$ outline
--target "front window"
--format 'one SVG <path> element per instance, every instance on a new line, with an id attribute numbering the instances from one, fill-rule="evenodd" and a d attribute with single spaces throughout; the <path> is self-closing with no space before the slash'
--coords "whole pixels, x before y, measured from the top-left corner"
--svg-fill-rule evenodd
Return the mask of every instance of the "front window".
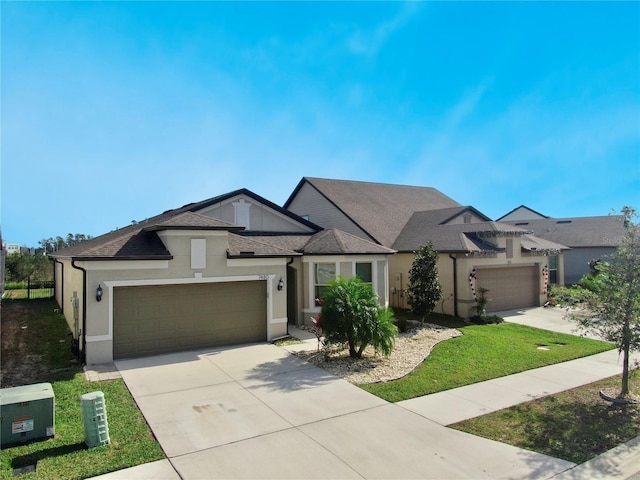
<path id="1" fill-rule="evenodd" d="M 549 256 L 549 283 L 552 284 L 557 284 L 558 282 L 558 269 L 557 265 L 558 261 L 558 257 L 556 256 Z"/>
<path id="2" fill-rule="evenodd" d="M 372 275 L 372 265 L 369 261 L 369 263 L 356 263 L 356 275 L 365 283 L 372 284 L 373 280 Z"/>
<path id="3" fill-rule="evenodd" d="M 328 287 L 328 283 L 336 279 L 336 267 L 335 263 L 320 263 L 315 265 L 315 294 L 316 302 L 323 297 L 325 291 Z"/>

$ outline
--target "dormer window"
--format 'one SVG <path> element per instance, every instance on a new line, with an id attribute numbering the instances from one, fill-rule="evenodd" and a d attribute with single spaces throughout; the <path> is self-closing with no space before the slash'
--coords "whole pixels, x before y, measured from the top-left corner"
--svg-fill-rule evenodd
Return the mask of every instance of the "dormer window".
<path id="1" fill-rule="evenodd" d="M 244 199 L 239 199 L 239 201 L 233 203 L 234 211 L 234 224 L 245 227 L 245 229 L 250 230 L 250 210 L 251 204 L 246 202 Z"/>

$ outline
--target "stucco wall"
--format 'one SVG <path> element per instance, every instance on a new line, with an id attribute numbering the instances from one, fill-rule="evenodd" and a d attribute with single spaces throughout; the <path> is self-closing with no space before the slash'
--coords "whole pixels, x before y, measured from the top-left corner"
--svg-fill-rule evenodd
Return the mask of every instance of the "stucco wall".
<path id="1" fill-rule="evenodd" d="M 77 262 L 77 266 L 87 269 L 87 306 L 86 311 L 87 339 L 86 364 L 112 362 L 113 338 L 113 289 L 122 286 L 229 281 L 260 279 L 267 280 L 268 296 L 267 329 L 270 340 L 286 334 L 287 311 L 286 292 L 277 290 L 277 285 L 280 278 L 286 279 L 286 259 L 227 259 L 227 232 L 174 231 L 161 233 L 161 237 L 174 258 L 166 261 L 149 260 L 145 261 L 97 261 Z M 70 297 L 72 291 L 77 291 L 80 303 L 80 325 L 82 325 L 82 271 L 66 267 L 71 262 L 65 261 L 65 297 Z M 206 238 L 206 268 L 191 270 L 191 238 Z M 99 284 L 104 288 L 102 302 L 97 302 L 95 296 L 96 289 Z M 68 323 L 73 324 L 72 308 L 65 308 L 65 315 Z"/>
<path id="2" fill-rule="evenodd" d="M 243 201 L 249 205 L 249 223 L 248 230 L 263 231 L 298 232 L 302 233 L 310 232 L 311 229 L 272 209 L 257 202 L 250 197 L 241 195 L 198 211 L 198 214 L 205 215 L 231 223 L 236 223 L 234 203 L 239 203 Z"/>
<path id="3" fill-rule="evenodd" d="M 365 232 L 354 224 L 348 217 L 332 204 L 315 189 L 306 182 L 288 207 L 288 210 L 300 216 L 308 217 L 308 220 L 318 225 L 327 226 L 350 233 L 365 239 L 371 239 Z"/>
<path id="4" fill-rule="evenodd" d="M 564 260 L 565 284 L 569 285 L 578 283 L 583 276 L 591 272 L 589 261 L 596 259 L 601 259 L 613 253 L 616 249 L 608 247 L 595 248 L 573 248 L 564 253 Z"/>
<path id="5" fill-rule="evenodd" d="M 521 252 L 519 239 L 515 236 L 513 247 L 513 258 L 507 258 L 506 253 L 502 252 L 493 257 L 485 257 L 461 254 L 451 254 L 456 258 L 455 262 L 457 274 L 456 282 L 458 291 L 454 293 L 454 260 L 447 254 L 443 253 L 439 254 L 438 263 L 438 275 L 443 288 L 443 298 L 436 306 L 433 311 L 466 318 L 472 313 L 471 309 L 475 304 L 472 291 L 468 279 L 472 270 L 482 268 L 502 268 L 522 266 L 537 266 L 540 273 L 539 278 L 540 283 L 538 305 L 543 305 L 547 298 L 544 293 L 542 272 L 544 267 L 548 265 L 548 257 L 539 255 L 531 255 Z M 408 309 L 410 308 L 406 300 L 406 293 L 401 290 L 409 287 L 409 272 L 415 256 L 411 253 L 399 253 L 390 257 L 389 262 L 389 293 L 391 306 Z M 503 248 L 506 243 L 506 238 L 496 238 L 495 242 Z M 457 297 L 457 310 L 453 299 Z M 558 275 L 562 275 L 562 270 L 560 266 Z M 562 255 L 559 255 L 559 264 L 562 260 Z"/>

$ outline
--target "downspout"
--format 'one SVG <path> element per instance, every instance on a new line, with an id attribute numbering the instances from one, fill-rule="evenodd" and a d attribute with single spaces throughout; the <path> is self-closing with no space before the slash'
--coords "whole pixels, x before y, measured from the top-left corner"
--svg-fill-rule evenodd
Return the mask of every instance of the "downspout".
<path id="1" fill-rule="evenodd" d="M 82 363 L 86 363 L 86 336 L 85 334 L 86 330 L 87 294 L 87 274 L 86 269 L 80 267 L 75 264 L 75 260 L 72 260 L 71 264 L 73 268 L 77 269 L 83 272 L 83 283 L 82 302 L 83 306 L 82 311 L 82 327 L 81 331 L 82 341 L 82 348 L 80 352 L 79 357 Z"/>
<path id="2" fill-rule="evenodd" d="M 457 286 L 458 282 L 457 277 L 457 257 L 450 253 L 449 256 L 453 261 L 453 290 L 454 312 L 454 316 L 458 318 L 458 301 Z"/>
<path id="3" fill-rule="evenodd" d="M 57 258 L 53 258 L 54 262 L 54 285 L 56 285 L 57 284 L 56 279 L 56 271 L 55 264 L 60 264 L 61 266 L 61 279 L 60 283 L 61 287 L 61 294 L 60 299 L 61 297 L 60 308 L 60 313 L 64 315 L 64 297 L 65 299 L 64 292 L 64 263 L 59 261 Z"/>
<path id="4" fill-rule="evenodd" d="M 293 264 L 294 260 L 293 256 L 291 259 L 287 262 L 285 271 L 285 275 L 288 275 L 288 269 L 289 265 Z M 288 308 L 288 301 L 289 289 L 288 280 L 287 283 L 287 297 L 286 302 Z M 289 319 L 287 318 L 287 321 L 286 334 L 289 335 L 289 326 L 288 328 L 289 323 Z M 287 315 L 288 317 L 289 312 L 287 307 Z"/>

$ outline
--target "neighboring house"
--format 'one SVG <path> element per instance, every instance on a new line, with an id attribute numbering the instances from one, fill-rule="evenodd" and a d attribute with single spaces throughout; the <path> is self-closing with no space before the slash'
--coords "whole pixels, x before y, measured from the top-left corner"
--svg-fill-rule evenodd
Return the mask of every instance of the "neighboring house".
<path id="1" fill-rule="evenodd" d="M 480 287 L 488 289 L 489 310 L 494 311 L 541 305 L 546 302 L 549 277 L 549 257 L 557 258 L 556 272 L 561 282 L 563 272 L 562 253 L 564 245 L 531 235 L 531 230 L 492 221 L 483 214 L 472 207 L 461 205 L 433 188 L 313 178 L 304 177 L 283 206 L 290 211 L 326 228 L 338 228 L 397 251 L 389 260 L 390 305 L 407 308 L 405 291 L 408 286 L 408 273 L 414 260 L 414 252 L 423 244 L 430 240 L 439 253 L 438 272 L 444 291 L 443 299 L 437 311 L 464 317 L 472 315 Z"/>
<path id="2" fill-rule="evenodd" d="M 591 272 L 591 262 L 603 259 L 615 251 L 624 232 L 624 217 L 619 215 L 565 218 L 552 218 L 544 216 L 522 205 L 496 221 L 501 222 L 530 230 L 538 237 L 570 247 L 564 254 L 564 284 L 577 284 L 583 276 Z M 555 259 L 551 259 L 551 269 Z M 556 282 L 552 275 L 552 284 Z"/>
<path id="3" fill-rule="evenodd" d="M 19 244 L 6 244 L 5 243 L 4 248 L 6 255 L 19 254 L 21 253 L 21 248 Z"/>
<path id="4" fill-rule="evenodd" d="M 55 262 L 56 298 L 69 325 L 79 354 L 87 364 L 111 362 L 115 359 L 239 343 L 268 341 L 286 335 L 288 323 L 299 324 L 320 310 L 315 300 L 335 275 L 349 277 L 356 274 L 373 285 L 382 305 L 388 304 L 388 257 L 394 250 L 335 228 L 326 230 L 245 189 L 179 208 L 50 254 Z"/>

